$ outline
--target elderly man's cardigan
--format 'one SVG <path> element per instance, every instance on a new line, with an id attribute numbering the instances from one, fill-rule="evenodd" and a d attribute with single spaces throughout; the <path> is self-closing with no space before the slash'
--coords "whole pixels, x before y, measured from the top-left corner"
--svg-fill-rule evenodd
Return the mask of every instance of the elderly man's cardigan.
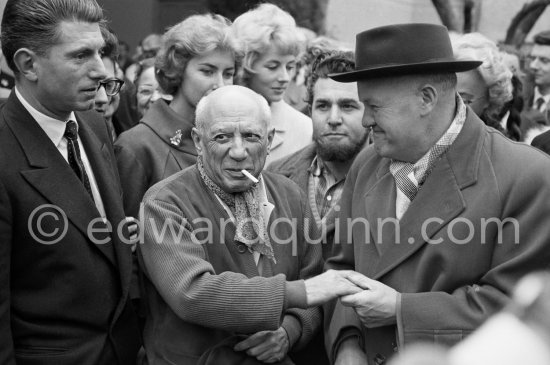
<path id="1" fill-rule="evenodd" d="M 237 333 L 250 334 L 265 330 L 274 330 L 283 325 L 294 349 L 299 348 L 308 342 L 321 325 L 321 308 L 303 309 L 286 307 L 298 297 L 298 306 L 305 307 L 305 293 L 302 282 L 292 282 L 318 274 L 323 269 L 320 244 L 306 244 L 306 240 L 314 239 L 318 233 L 305 196 L 299 187 L 287 178 L 267 172 L 262 173 L 268 200 L 275 205 L 269 220 L 268 229 L 277 263 L 265 260 L 264 267 L 268 266 L 266 277 L 260 277 L 252 255 L 245 246 L 234 241 L 235 227 L 214 194 L 204 185 L 196 167 L 192 166 L 153 186 L 144 197 L 144 243 L 140 247 L 147 277 L 147 294 L 149 309 L 144 339 L 149 361 L 155 364 L 163 363 L 194 364 L 204 351 L 230 336 Z M 293 300 L 288 295 L 290 286 L 299 289 Z M 294 228 L 288 221 L 294 222 Z"/>

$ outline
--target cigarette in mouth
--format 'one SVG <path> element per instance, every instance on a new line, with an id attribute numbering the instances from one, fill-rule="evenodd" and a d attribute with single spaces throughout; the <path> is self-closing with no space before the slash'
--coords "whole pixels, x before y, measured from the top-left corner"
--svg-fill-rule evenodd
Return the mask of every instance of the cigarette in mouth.
<path id="1" fill-rule="evenodd" d="M 253 182 L 256 183 L 257 183 L 260 181 L 246 170 L 244 169 L 242 170 L 241 171 L 243 175 L 244 175 Z"/>

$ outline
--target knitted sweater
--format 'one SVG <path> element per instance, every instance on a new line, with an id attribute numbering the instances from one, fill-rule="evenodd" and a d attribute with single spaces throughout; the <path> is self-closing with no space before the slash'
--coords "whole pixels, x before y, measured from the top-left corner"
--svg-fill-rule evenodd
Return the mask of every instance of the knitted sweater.
<path id="1" fill-rule="evenodd" d="M 264 172 L 263 177 L 269 201 L 276 205 L 267 224 L 277 263 L 264 262 L 273 276 L 260 277 L 252 253 L 234 240 L 235 227 L 213 193 L 206 188 L 194 165 L 153 186 L 144 197 L 144 244 L 140 247 L 147 277 L 147 296 L 149 307 L 144 339 L 149 362 L 153 364 L 163 363 L 194 364 L 203 352 L 229 336 L 240 333 L 249 334 L 264 330 L 274 330 L 283 325 L 295 350 L 307 343 L 321 325 L 321 308 L 302 309 L 289 307 L 306 307 L 305 291 L 301 280 L 320 273 L 323 262 L 319 245 L 306 244 L 306 239 L 317 237 L 317 230 L 304 193 L 292 182 L 284 177 Z M 280 220 L 285 218 L 294 218 L 294 227 Z M 293 293 L 294 300 L 288 299 L 289 293 Z"/>

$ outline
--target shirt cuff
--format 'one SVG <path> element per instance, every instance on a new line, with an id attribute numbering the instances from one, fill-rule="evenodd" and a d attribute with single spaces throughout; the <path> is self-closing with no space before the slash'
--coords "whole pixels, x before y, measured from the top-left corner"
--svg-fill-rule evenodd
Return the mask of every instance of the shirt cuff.
<path id="1" fill-rule="evenodd" d="M 399 350 L 403 348 L 404 344 L 404 331 L 402 317 L 402 313 L 401 309 L 402 307 L 401 302 L 402 304 L 402 298 L 401 293 L 397 293 L 396 302 L 396 330 L 397 346 Z"/>
<path id="2" fill-rule="evenodd" d="M 307 309 L 307 298 L 304 280 L 297 280 L 295 281 L 287 281 L 285 285 L 285 297 L 284 310 L 291 308 L 296 308 Z"/>
<path id="3" fill-rule="evenodd" d="M 286 331 L 288 337 L 289 343 L 289 347 L 291 350 L 298 341 L 301 336 L 302 332 L 302 327 L 300 321 L 294 316 L 289 314 L 285 314 L 283 320 L 281 327 Z"/>

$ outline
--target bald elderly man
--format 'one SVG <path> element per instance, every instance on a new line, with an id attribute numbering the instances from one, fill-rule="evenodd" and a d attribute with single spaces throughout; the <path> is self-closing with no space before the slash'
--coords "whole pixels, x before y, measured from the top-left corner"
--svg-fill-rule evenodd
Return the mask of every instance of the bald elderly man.
<path id="1" fill-rule="evenodd" d="M 319 236 L 305 193 L 290 180 L 282 176 L 262 171 L 274 134 L 270 121 L 270 108 L 263 98 L 249 89 L 239 86 L 226 86 L 211 93 L 200 101 L 196 110 L 196 126 L 191 133 L 199 156 L 196 164 L 153 186 L 144 197 L 144 243 L 140 249 L 144 263 L 149 310 L 145 331 L 145 345 L 150 364 L 194 364 L 211 347 L 221 343 L 228 344 L 235 363 L 254 361 L 272 363 L 292 359 L 292 351 L 303 347 L 320 328 L 322 314 L 318 305 L 345 294 L 360 292 L 349 280 L 357 280 L 358 273 L 329 271 L 315 277 L 322 269 L 321 245 L 312 243 Z"/>

